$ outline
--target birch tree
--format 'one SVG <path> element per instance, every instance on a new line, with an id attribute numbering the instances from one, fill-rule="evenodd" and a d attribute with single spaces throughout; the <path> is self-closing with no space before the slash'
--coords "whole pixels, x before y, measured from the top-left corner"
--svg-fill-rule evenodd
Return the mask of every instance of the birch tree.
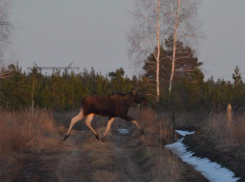
<path id="1" fill-rule="evenodd" d="M 169 91 L 171 92 L 173 84 L 173 80 L 176 69 L 175 68 L 176 61 L 179 59 L 184 59 L 181 57 L 176 57 L 177 52 L 182 50 L 177 50 L 177 42 L 188 42 L 188 40 L 196 40 L 202 35 L 199 31 L 199 24 L 197 20 L 197 13 L 198 5 L 200 4 L 200 0 L 168 0 L 168 3 L 166 3 L 169 14 L 168 21 L 171 34 L 173 37 L 173 42 L 172 46 L 173 46 L 172 50 L 173 50 L 171 58 L 170 58 L 172 62 L 171 73 L 169 83 Z M 184 71 L 192 71 L 190 70 L 181 70 Z"/>
<path id="2" fill-rule="evenodd" d="M 9 36 L 13 30 L 13 26 L 9 19 L 9 13 L 10 5 L 10 1 L 6 0 L 0 0 L 0 42 L 6 41 L 5 42 L 9 40 Z"/>
<path id="3" fill-rule="evenodd" d="M 2 61 L 2 59 L 1 59 L 3 55 L 3 48 L 4 48 L 6 43 L 9 43 L 10 37 L 10 35 L 13 31 L 13 26 L 9 19 L 8 14 L 9 16 L 10 1 L 8 0 L 0 0 L 0 64 Z M 10 72 L 9 70 L 4 70 L 0 71 L 0 78 L 4 78 L 8 77 Z"/>
<path id="4" fill-rule="evenodd" d="M 164 38 L 167 33 L 167 29 L 165 26 L 168 20 L 167 17 L 167 13 L 165 4 L 166 0 L 135 0 L 135 12 L 133 13 L 135 21 L 136 21 L 135 25 L 128 34 L 128 39 L 131 45 L 129 50 L 129 54 L 131 58 L 133 58 L 135 65 L 139 65 L 142 66 L 146 57 L 151 54 L 155 57 L 156 61 L 155 63 L 151 63 L 150 69 L 154 70 L 155 74 L 156 74 L 154 82 L 155 82 L 155 86 L 156 92 L 155 90 L 156 101 L 159 101 L 160 89 L 159 73 L 160 67 L 160 61 L 161 47 L 164 42 Z"/>
<path id="5" fill-rule="evenodd" d="M 8 0 L 0 0 L 0 53 L 2 54 L 3 51 L 2 50 L 4 45 L 2 44 L 7 43 L 11 42 L 10 41 L 10 35 L 13 31 L 13 26 L 10 20 L 9 21 L 9 17 L 10 1 Z"/>

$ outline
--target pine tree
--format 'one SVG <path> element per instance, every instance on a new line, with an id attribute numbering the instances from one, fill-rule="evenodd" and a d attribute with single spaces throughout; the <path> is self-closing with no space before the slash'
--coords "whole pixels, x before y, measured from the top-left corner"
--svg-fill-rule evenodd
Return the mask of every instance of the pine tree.
<path id="1" fill-rule="evenodd" d="M 242 82 L 242 78 L 240 72 L 239 74 L 239 69 L 237 65 L 234 71 L 235 73 L 232 74 L 232 78 L 233 78 L 235 86 L 236 86 L 240 83 Z"/>
<path id="2" fill-rule="evenodd" d="M 184 46 L 183 42 L 177 42 L 176 50 L 176 55 L 174 83 L 177 84 L 185 77 L 189 79 L 190 81 L 195 82 L 198 80 L 203 82 L 204 76 L 204 75 L 200 69 L 200 67 L 203 63 L 198 61 L 198 58 L 194 56 L 194 51 L 188 46 Z M 162 90 L 164 86 L 165 88 L 169 85 L 169 81 L 171 72 L 171 60 L 170 58 L 172 54 L 173 49 L 172 51 L 173 38 L 170 36 L 165 42 L 165 47 L 161 47 L 160 64 L 160 83 L 161 83 L 160 87 Z M 151 65 L 155 65 L 156 60 L 152 53 L 145 61 L 143 68 L 145 71 L 145 76 L 153 80 L 153 84 L 154 83 L 155 77 L 154 71 L 154 66 Z"/>

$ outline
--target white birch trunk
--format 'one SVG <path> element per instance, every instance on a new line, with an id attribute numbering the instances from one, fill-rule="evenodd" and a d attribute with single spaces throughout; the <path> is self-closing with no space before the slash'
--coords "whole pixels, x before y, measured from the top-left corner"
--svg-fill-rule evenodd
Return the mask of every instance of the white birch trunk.
<path id="1" fill-rule="evenodd" d="M 174 32 L 173 39 L 173 47 L 172 62 L 171 72 L 169 84 L 169 90 L 171 93 L 172 88 L 174 75 L 175 69 L 176 53 L 177 36 L 177 34 L 179 23 L 179 16 L 180 12 L 181 0 L 177 0 L 177 10 L 175 18 Z"/>
<path id="2" fill-rule="evenodd" d="M 156 64 L 156 91 L 157 95 L 156 100 L 159 101 L 160 89 L 159 75 L 160 69 L 160 45 L 161 47 L 160 42 L 160 32 L 161 34 L 160 18 L 161 0 L 158 0 L 157 11 L 157 21 L 156 23 L 157 29 L 156 33 L 157 47 Z"/>

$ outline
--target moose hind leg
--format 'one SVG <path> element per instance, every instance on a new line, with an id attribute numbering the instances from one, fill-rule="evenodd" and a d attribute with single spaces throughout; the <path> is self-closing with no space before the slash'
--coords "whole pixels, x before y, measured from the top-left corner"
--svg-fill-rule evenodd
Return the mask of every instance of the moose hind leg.
<path id="1" fill-rule="evenodd" d="M 93 133 L 94 133 L 97 140 L 99 140 L 99 136 L 97 131 L 92 127 L 91 123 L 94 116 L 94 114 L 89 114 L 86 119 L 85 122 L 86 126 L 91 129 Z"/>
<path id="2" fill-rule="evenodd" d="M 64 141 L 70 136 L 73 126 L 80 120 L 84 117 L 83 110 L 81 109 L 78 115 L 77 115 L 71 119 L 70 125 L 68 130 L 63 140 Z"/>
<path id="3" fill-rule="evenodd" d="M 121 118 L 126 120 L 127 121 L 131 122 L 136 125 L 136 127 L 140 130 L 141 134 L 144 134 L 144 131 L 140 126 L 137 121 L 130 117 L 126 115 L 122 116 L 121 117 Z"/>
<path id="4" fill-rule="evenodd" d="M 113 122 L 115 118 L 114 117 L 110 117 L 108 121 L 106 130 L 103 137 L 102 138 L 102 142 L 105 142 L 105 139 L 107 134 L 110 129 Z"/>

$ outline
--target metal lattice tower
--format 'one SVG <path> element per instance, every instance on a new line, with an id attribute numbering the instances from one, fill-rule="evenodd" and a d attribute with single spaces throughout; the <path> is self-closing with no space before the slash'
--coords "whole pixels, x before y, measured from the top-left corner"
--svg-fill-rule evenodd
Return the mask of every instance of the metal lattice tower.
<path id="1" fill-rule="evenodd" d="M 66 70 L 64 71 L 71 70 L 79 70 L 79 67 L 72 67 L 70 66 L 74 63 L 72 62 L 66 67 L 40 67 L 34 62 L 33 61 L 34 65 L 33 67 L 27 67 L 28 70 L 34 69 L 32 68 L 35 67 L 39 70 L 41 71 L 44 70 L 54 70 L 52 71 L 57 70 Z"/>

